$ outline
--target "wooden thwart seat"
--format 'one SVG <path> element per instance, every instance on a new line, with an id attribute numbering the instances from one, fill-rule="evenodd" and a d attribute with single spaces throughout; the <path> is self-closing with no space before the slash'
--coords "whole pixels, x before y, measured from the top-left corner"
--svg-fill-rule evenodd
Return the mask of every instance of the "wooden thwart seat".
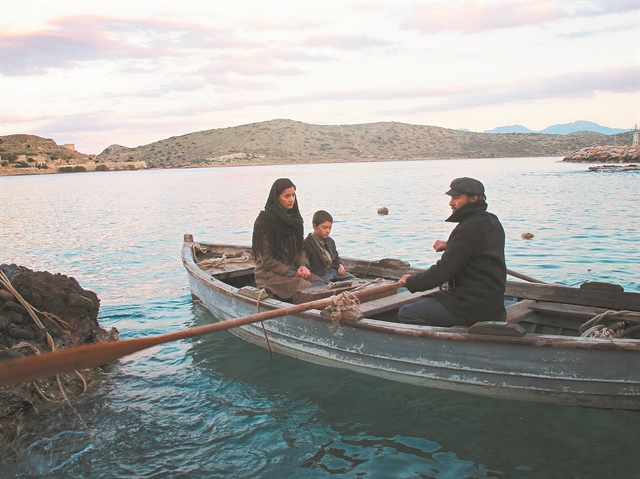
<path id="1" fill-rule="evenodd" d="M 533 300 L 523 300 L 510 305 L 506 307 L 507 314 L 506 321 L 492 321 L 478 322 L 469 327 L 469 334 L 475 334 L 506 336 L 520 336 L 524 335 L 526 331 L 517 323 L 538 314 L 533 308 L 538 301 Z"/>
<path id="2" fill-rule="evenodd" d="M 577 331 L 582 323 L 608 310 L 607 308 L 601 308 L 597 307 L 535 300 L 523 300 L 507 307 L 507 323 L 514 324 L 524 321 L 533 325 L 533 331 L 537 331 L 539 327 L 551 326 L 561 331 Z"/>
<path id="3" fill-rule="evenodd" d="M 609 310 L 608 309 L 595 307 L 568 304 L 537 301 L 530 308 L 541 313 L 545 313 L 555 315 L 560 315 L 564 317 L 571 317 L 573 318 L 587 320 L 592 318 Z"/>
<path id="4" fill-rule="evenodd" d="M 407 291 L 366 302 L 361 304 L 359 309 L 365 317 L 374 315 L 400 307 L 418 300 L 424 296 L 429 292 L 418 292 L 412 293 Z"/>
<path id="5" fill-rule="evenodd" d="M 603 290 L 603 288 L 584 287 L 579 289 L 565 286 L 546 284 L 533 284 L 514 282 L 508 282 L 505 294 L 506 297 L 510 297 L 558 303 L 571 304 L 620 310 L 640 311 L 640 293 L 619 291 L 617 287 L 609 290 Z"/>
<path id="6" fill-rule="evenodd" d="M 513 304 L 506 307 L 507 314 L 506 321 L 508 323 L 517 323 L 537 313 L 531 308 L 538 302 L 535 300 L 524 300 Z"/>

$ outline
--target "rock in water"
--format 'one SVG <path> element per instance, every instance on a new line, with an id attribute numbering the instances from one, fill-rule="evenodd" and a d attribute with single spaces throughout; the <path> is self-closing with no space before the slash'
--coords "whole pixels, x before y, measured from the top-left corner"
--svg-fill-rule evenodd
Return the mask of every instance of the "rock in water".
<path id="1" fill-rule="evenodd" d="M 33 355 L 37 351 L 44 353 L 52 351 L 46 339 L 46 331 L 50 334 L 57 350 L 91 343 L 104 342 L 117 337 L 117 330 L 110 333 L 101 327 L 97 320 L 100 302 L 95 292 L 83 289 L 73 277 L 47 272 L 36 272 L 22 266 L 4 264 L 0 268 L 17 294 L 10 291 L 8 286 L 0 282 L 0 361 L 10 360 L 19 357 Z M 37 392 L 32 382 L 13 386 L 0 388 L 0 434 L 10 439 L 15 433 L 16 413 L 38 409 L 46 402 Z M 66 395 L 71 398 L 81 392 L 81 383 L 73 373 L 60 374 Z M 53 378 L 38 380 L 38 385 L 47 397 L 54 400 L 63 398 Z M 41 329 L 21 302 L 20 297 L 37 310 L 36 314 L 45 329 Z M 100 368 L 83 370 L 82 374 L 89 384 Z"/>

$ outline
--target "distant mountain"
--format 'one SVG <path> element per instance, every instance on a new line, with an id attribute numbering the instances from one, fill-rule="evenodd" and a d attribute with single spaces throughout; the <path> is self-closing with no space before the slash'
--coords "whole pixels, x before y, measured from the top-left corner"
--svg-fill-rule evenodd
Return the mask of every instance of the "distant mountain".
<path id="1" fill-rule="evenodd" d="M 623 129 L 611 128 L 592 122 L 582 120 L 565 124 L 558 124 L 550 126 L 540 131 L 534 131 L 520 125 L 504 126 L 485 131 L 482 133 L 499 133 L 503 134 L 512 133 L 535 133 L 561 135 L 565 135 L 582 131 L 595 132 L 607 135 L 611 135 L 623 133 L 630 131 L 632 129 Z"/>
<path id="2" fill-rule="evenodd" d="M 557 134 L 564 135 L 574 133 L 580 131 L 591 131 L 609 135 L 622 133 L 632 130 L 630 129 L 623 129 L 611 128 L 587 121 L 577 121 L 572 123 L 551 125 L 538 133 L 551 134 Z"/>
<path id="3" fill-rule="evenodd" d="M 511 133 L 537 133 L 521 125 L 516 124 L 516 125 L 497 127 L 491 130 L 484 131 L 483 133 L 504 133 L 502 134 Z"/>

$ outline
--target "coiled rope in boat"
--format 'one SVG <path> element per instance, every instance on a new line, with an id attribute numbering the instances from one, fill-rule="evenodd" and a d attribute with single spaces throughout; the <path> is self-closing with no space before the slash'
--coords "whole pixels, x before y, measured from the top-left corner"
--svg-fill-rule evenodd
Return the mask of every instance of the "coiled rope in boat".
<path id="1" fill-rule="evenodd" d="M 596 338 L 601 339 L 614 339 L 630 337 L 631 333 L 640 329 L 640 317 L 640 312 L 630 311 L 625 310 L 621 311 L 613 311 L 609 310 L 597 315 L 579 327 L 579 331 L 582 337 Z M 626 323 L 631 322 L 639 323 L 631 326 Z M 605 319 L 610 323 L 604 324 Z"/>
<path id="2" fill-rule="evenodd" d="M 202 268 L 222 268 L 228 263 L 240 263 L 247 262 L 251 256 L 245 255 L 238 257 L 227 257 L 227 253 L 223 253 L 221 257 L 206 259 L 200 261 L 196 261 L 197 265 Z M 194 244 L 193 247 L 194 254 L 194 258 L 196 258 L 196 253 L 199 252 L 203 254 L 208 252 L 207 248 L 203 246 L 198 244 Z"/>
<path id="3" fill-rule="evenodd" d="M 324 308 L 320 313 L 324 316 L 328 316 L 331 320 L 333 326 L 338 327 L 342 319 L 356 321 L 362 319 L 363 315 L 359 308 L 360 302 L 358 298 L 350 291 L 346 291 L 331 297 L 332 304 Z"/>

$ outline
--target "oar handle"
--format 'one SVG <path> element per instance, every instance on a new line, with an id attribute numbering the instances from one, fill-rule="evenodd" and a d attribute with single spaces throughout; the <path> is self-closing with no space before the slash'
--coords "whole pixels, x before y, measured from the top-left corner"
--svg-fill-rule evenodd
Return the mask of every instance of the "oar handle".
<path id="1" fill-rule="evenodd" d="M 534 283 L 547 284 L 546 282 L 517 272 L 510 269 L 506 269 L 507 273 L 512 276 L 526 281 Z"/>
<path id="2" fill-rule="evenodd" d="M 311 309 L 323 308 L 332 304 L 333 299 L 329 297 L 288 307 L 266 311 L 248 316 L 214 323 L 179 331 L 155 336 L 94 344 L 70 348 L 49 353 L 0 362 L 0 387 L 31 381 L 63 372 L 83 369 L 107 363 L 136 352 L 164 343 L 198 336 L 300 312 Z M 403 286 L 400 282 L 389 283 L 352 293 L 358 297 L 365 294 L 379 293 Z"/>

